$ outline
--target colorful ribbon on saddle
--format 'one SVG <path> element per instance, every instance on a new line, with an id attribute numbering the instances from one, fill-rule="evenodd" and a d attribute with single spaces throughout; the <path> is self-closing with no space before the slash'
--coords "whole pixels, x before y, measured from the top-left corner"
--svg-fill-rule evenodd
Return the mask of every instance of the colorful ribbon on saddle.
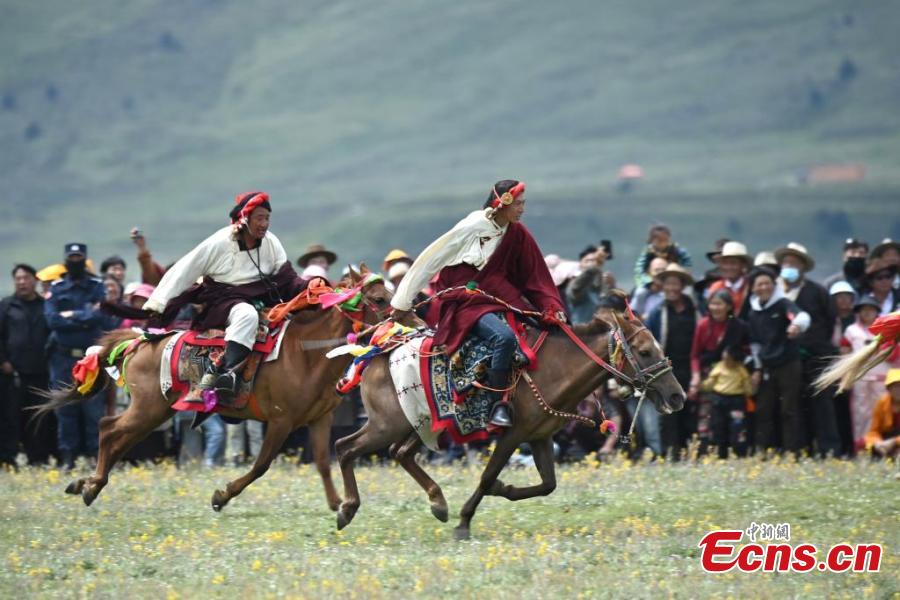
<path id="1" fill-rule="evenodd" d="M 121 341 L 112 349 L 106 359 L 106 364 L 105 368 L 110 377 L 115 380 L 118 387 L 127 387 L 124 376 L 126 363 L 132 352 L 143 342 L 147 339 L 147 334 L 145 333 L 134 338 Z M 87 350 L 86 356 L 77 362 L 72 369 L 73 382 L 77 385 L 77 391 L 82 395 L 87 395 L 92 389 L 100 371 L 100 358 L 101 346 L 93 346 Z M 121 357 L 123 361 L 122 368 L 118 369 L 115 364 Z"/>
<path id="2" fill-rule="evenodd" d="M 335 288 L 329 293 L 323 294 L 320 298 L 320 303 L 323 309 L 337 306 L 342 310 L 349 312 L 357 312 L 361 310 L 359 306 L 363 300 L 363 289 L 372 284 L 383 281 L 383 277 L 375 273 L 370 273 L 358 284 L 351 288 Z"/>
<path id="3" fill-rule="evenodd" d="M 391 350 L 404 341 L 406 336 L 417 330 L 389 320 L 381 324 L 372 334 L 368 345 L 358 344 L 358 337 L 354 332 L 347 335 L 348 344 L 339 347 L 330 351 L 325 355 L 329 359 L 348 354 L 355 356 L 345 374 L 337 383 L 336 388 L 339 393 L 346 394 L 360 384 L 362 374 L 373 358 L 379 355 Z"/>
<path id="4" fill-rule="evenodd" d="M 72 369 L 72 374 L 73 380 L 77 385 L 78 394 L 85 395 L 89 393 L 99 373 L 99 355 L 95 352 L 84 357 L 75 364 Z"/>

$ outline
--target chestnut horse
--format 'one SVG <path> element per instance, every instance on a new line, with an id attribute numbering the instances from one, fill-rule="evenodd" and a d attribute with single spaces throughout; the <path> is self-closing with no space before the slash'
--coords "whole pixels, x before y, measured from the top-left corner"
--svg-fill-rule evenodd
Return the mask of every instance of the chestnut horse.
<path id="1" fill-rule="evenodd" d="M 659 412 L 669 414 L 682 408 L 686 396 L 672 373 L 670 364 L 656 340 L 640 321 L 625 314 L 610 312 L 603 321 L 598 317 L 588 326 L 580 328 L 576 337 L 603 363 L 610 353 L 609 336 L 613 335 L 628 361 L 621 371 L 608 364 L 604 368 L 561 331 L 552 331 L 538 353 L 539 369 L 534 372 L 532 383 L 519 381 L 510 397 L 515 410 L 514 425 L 501 435 L 475 490 L 461 510 L 459 524 L 455 530 L 456 539 L 469 539 L 471 520 L 484 495 L 493 495 L 518 500 L 549 494 L 557 487 L 551 437 L 570 420 L 560 413 L 574 411 L 579 402 L 604 383 L 614 371 L 618 379 L 633 386 L 637 393 L 648 395 Z M 421 442 L 402 412 L 389 370 L 387 357 L 378 357 L 369 365 L 362 378 L 362 396 L 369 419 L 360 430 L 335 442 L 343 478 L 345 499 L 338 511 L 337 526 L 340 530 L 350 523 L 360 506 L 360 499 L 354 472 L 354 460 L 391 445 L 391 452 L 401 465 L 428 494 L 433 515 L 442 521 L 448 520 L 448 507 L 441 489 L 415 461 L 414 455 Z M 523 441 L 530 444 L 541 481 L 538 485 L 519 487 L 505 484 L 497 477 L 513 453 Z M 543 408 L 531 387 L 543 395 L 545 403 Z M 531 342 L 537 337 L 533 331 Z"/>
<path id="2" fill-rule="evenodd" d="M 308 425 L 317 468 L 322 478 L 329 507 L 335 511 L 341 503 L 330 474 L 330 435 L 333 409 L 341 402 L 334 385 L 351 359 L 329 360 L 325 355 L 329 345 L 341 345 L 352 328 L 353 321 L 378 320 L 388 311 L 391 294 L 380 280 L 363 285 L 369 271 L 361 264 L 360 273 L 351 270 L 351 284 L 363 286 L 362 310 L 349 315 L 337 307 L 325 310 L 295 312 L 283 339 L 279 359 L 262 364 L 257 375 L 254 390 L 259 417 L 250 408 L 222 410 L 223 416 L 266 421 L 267 428 L 260 452 L 249 472 L 214 492 L 211 501 L 214 510 L 219 511 L 251 483 L 265 473 L 290 433 L 301 426 Z M 67 494 L 81 494 L 86 505 L 90 505 L 107 483 L 111 468 L 132 447 L 175 413 L 170 407 L 177 398 L 164 396 L 160 386 L 160 363 L 166 339 L 159 341 L 142 343 L 130 356 L 124 367 L 132 402 L 123 413 L 102 418 L 99 423 L 99 448 L 96 469 L 93 476 L 72 481 L 66 489 Z M 102 368 L 94 385 L 85 396 L 70 387 L 45 393 L 50 401 L 38 408 L 41 413 L 91 397 L 110 383 L 110 378 Z M 132 330 L 116 330 L 101 339 L 100 363 L 104 365 L 109 354 L 116 345 L 140 335 Z"/>

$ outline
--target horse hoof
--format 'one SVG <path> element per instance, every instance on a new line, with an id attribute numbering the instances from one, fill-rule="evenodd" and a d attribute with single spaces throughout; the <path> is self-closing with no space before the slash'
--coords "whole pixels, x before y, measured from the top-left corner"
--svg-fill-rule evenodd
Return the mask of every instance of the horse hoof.
<path id="1" fill-rule="evenodd" d="M 65 489 L 66 494 L 76 495 L 81 493 L 84 485 L 84 480 L 80 479 L 78 480 L 74 480 L 68 484 L 68 485 Z"/>
<path id="2" fill-rule="evenodd" d="M 85 505 L 89 507 L 93 502 L 96 498 L 96 493 L 92 493 L 89 486 L 85 486 L 82 490 L 81 494 Z"/>
<path id="3" fill-rule="evenodd" d="M 454 538 L 458 541 L 465 541 L 470 539 L 470 529 L 458 527 L 454 529 Z"/>
<path id="4" fill-rule="evenodd" d="M 227 503 L 224 492 L 220 490 L 215 490 L 212 496 L 211 503 L 212 507 L 215 512 L 220 512 Z"/>
<path id="5" fill-rule="evenodd" d="M 448 507 L 444 504 L 431 504 L 431 511 L 435 518 L 442 522 L 447 522 L 449 517 L 448 511 Z"/>

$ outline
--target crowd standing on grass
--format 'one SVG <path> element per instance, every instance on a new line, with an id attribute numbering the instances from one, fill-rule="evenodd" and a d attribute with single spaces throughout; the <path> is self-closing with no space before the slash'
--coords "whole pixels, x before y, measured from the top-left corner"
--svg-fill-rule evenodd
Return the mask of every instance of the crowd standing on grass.
<path id="1" fill-rule="evenodd" d="M 816 262 L 804 246 L 794 241 L 752 255 L 742 240 L 719 239 L 705 255 L 707 264 L 697 266 L 686 248 L 675 241 L 669 226 L 654 224 L 635 263 L 633 280 L 617 282 L 605 263 L 612 258 L 610 242 L 587 245 L 575 261 L 552 255 L 544 257 L 572 324 L 584 324 L 610 305 L 611 290 L 624 290 L 636 315 L 644 321 L 671 360 L 675 376 L 689 396 L 684 410 L 667 416 L 645 408 L 637 418 L 637 437 L 629 452 L 674 460 L 712 452 L 722 458 L 782 452 L 822 457 L 897 456 L 900 451 L 900 356 L 891 356 L 842 394 L 831 387 L 817 394 L 811 384 L 831 358 L 861 348 L 874 338 L 868 328 L 877 317 L 896 311 L 900 302 L 900 242 L 886 239 L 872 246 L 858 238 L 844 241 L 842 270 L 819 281 L 812 275 Z M 104 303 L 143 307 L 168 269 L 155 261 L 142 231 L 130 232 L 136 249 L 137 272 L 129 271 L 125 258 L 108 256 L 97 270 L 85 242 L 66 243 L 59 263 L 38 269 L 24 261 L 11 267 L 14 293 L 0 302 L 0 463 L 40 465 L 53 460 L 70 469 L 80 455 L 92 460 L 97 452 L 99 418 L 124 410 L 130 400 L 124 388 L 105 389 L 87 402 L 67 406 L 37 421 L 28 409 L 44 401 L 37 391 L 72 384 L 72 367 L 104 333 L 121 327 L 143 327 L 143 322 L 114 317 L 101 308 Z M 251 460 L 259 452 L 265 424 L 252 421 L 230 426 L 215 415 L 204 422 L 200 431 L 190 430 L 191 414 L 180 413 L 128 453 L 127 460 L 140 461 L 175 456 L 180 464 L 197 459 L 208 467 Z M 616 451 L 616 438 L 571 425 L 556 435 L 560 459 L 579 459 L 594 451 L 601 457 Z M 619 396 L 619 387 L 612 382 L 583 401 L 580 410 L 591 417 L 600 412 L 624 430 L 635 416 L 636 399 Z M 305 279 L 329 277 L 338 255 L 315 243 L 295 260 Z M 356 390 L 336 410 L 334 439 L 353 431 L 366 418 Z M 414 260 L 404 250 L 392 249 L 381 266 L 388 286 L 398 288 Z M 309 457 L 302 430 L 290 438 L 285 449 Z M 450 461 L 466 455 L 467 448 L 453 447 L 433 460 Z M 189 306 L 173 325 L 184 329 L 193 315 Z M 415 295 L 416 303 L 431 295 L 427 285 Z M 427 321 L 427 304 L 416 310 Z"/>

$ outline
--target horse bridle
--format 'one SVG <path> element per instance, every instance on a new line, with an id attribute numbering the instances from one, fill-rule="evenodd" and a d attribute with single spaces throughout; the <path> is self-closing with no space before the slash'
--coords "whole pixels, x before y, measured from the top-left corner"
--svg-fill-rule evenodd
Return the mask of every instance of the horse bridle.
<path id="1" fill-rule="evenodd" d="M 656 381 L 673 370 L 671 360 L 667 357 L 642 369 L 638 363 L 631 348 L 630 341 L 641 332 L 648 331 L 646 327 L 642 325 L 634 330 L 629 336 L 625 336 L 620 325 L 611 331 L 608 337 L 608 355 L 611 361 L 617 346 L 621 348 L 623 355 L 634 371 L 634 377 L 630 377 L 619 369 L 614 368 L 614 372 L 610 371 L 612 375 L 632 388 L 635 396 L 642 397 L 652 386 Z"/>
<path id="2" fill-rule="evenodd" d="M 358 323 L 360 326 L 370 328 L 375 326 L 364 321 L 366 307 L 370 310 L 377 319 L 382 317 L 382 311 L 378 309 L 376 305 L 365 296 L 365 289 L 371 285 L 378 282 L 384 282 L 380 276 L 375 277 L 367 277 L 359 286 L 359 291 L 361 298 L 359 303 L 363 307 L 355 311 L 346 309 L 339 304 L 335 306 L 343 316 L 354 323 Z M 350 313 L 357 312 L 361 313 L 361 318 L 357 318 Z"/>

